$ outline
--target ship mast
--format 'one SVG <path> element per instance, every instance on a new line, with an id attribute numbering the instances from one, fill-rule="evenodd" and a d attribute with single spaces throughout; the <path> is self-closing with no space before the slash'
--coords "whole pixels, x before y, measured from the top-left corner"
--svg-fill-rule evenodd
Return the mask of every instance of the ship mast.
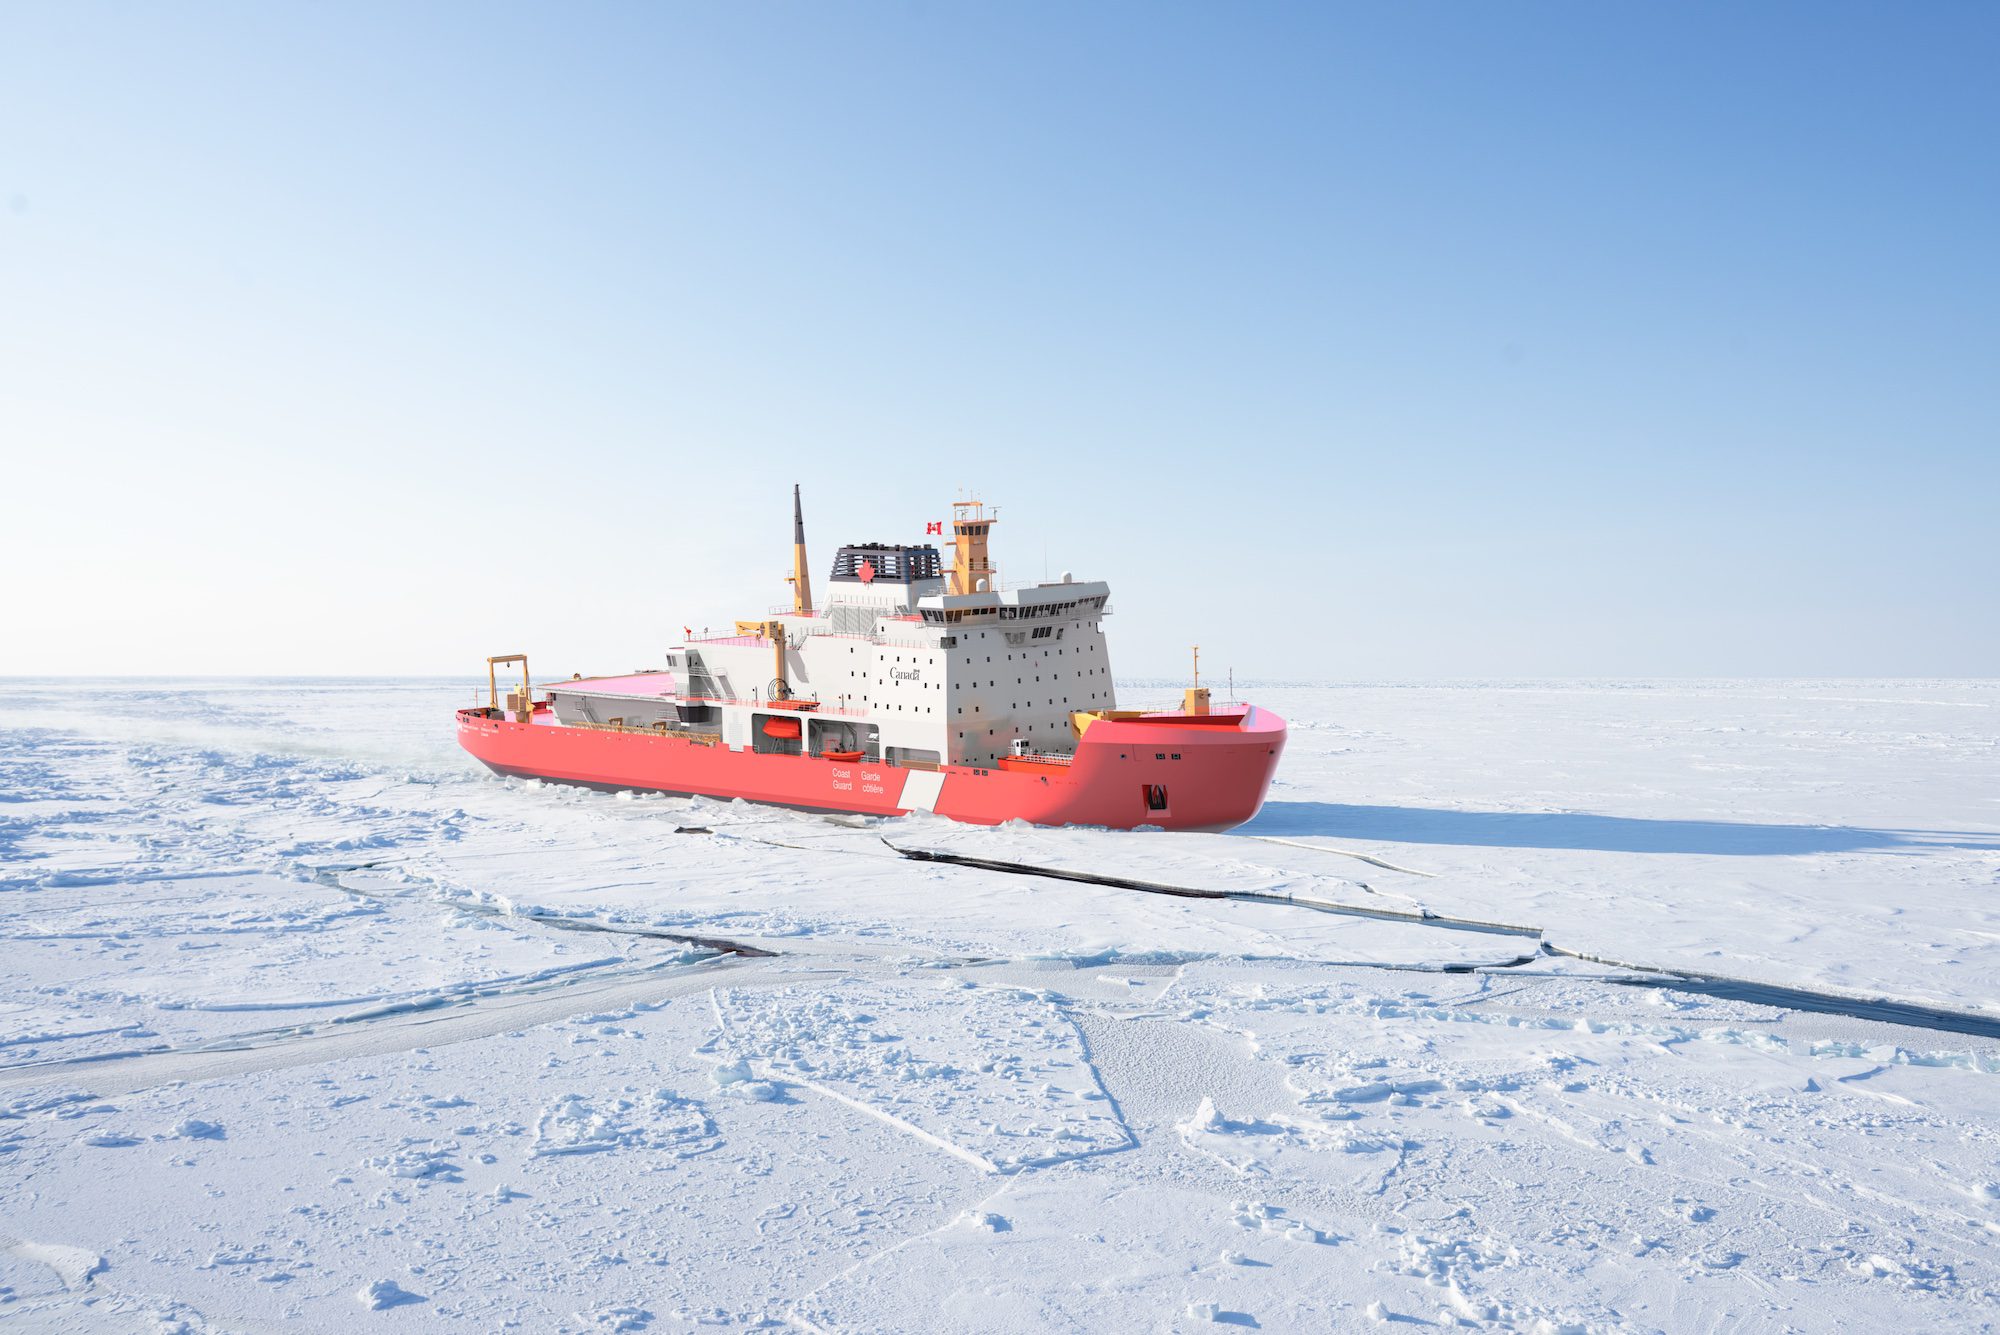
<path id="1" fill-rule="evenodd" d="M 1183 713 L 1189 715 L 1207 715 L 1210 711 L 1210 691 L 1200 685 L 1199 670 L 1199 646 L 1192 647 L 1193 657 L 1193 685 L 1183 691 Z"/>
<path id="2" fill-rule="evenodd" d="M 810 614 L 813 606 L 810 583 L 799 484 L 794 485 L 794 530 L 793 573 L 786 578 L 793 588 L 794 613 L 799 614 Z"/>
<path id="3" fill-rule="evenodd" d="M 770 686 L 770 700 L 774 703 L 794 700 L 786 669 L 787 630 L 783 622 L 776 619 L 737 620 L 737 634 L 761 636 L 771 644 L 774 658 L 774 673 Z M 793 614 L 812 615 L 812 601 L 799 484 L 794 484 L 794 535 L 793 572 L 785 578 L 793 587 Z"/>

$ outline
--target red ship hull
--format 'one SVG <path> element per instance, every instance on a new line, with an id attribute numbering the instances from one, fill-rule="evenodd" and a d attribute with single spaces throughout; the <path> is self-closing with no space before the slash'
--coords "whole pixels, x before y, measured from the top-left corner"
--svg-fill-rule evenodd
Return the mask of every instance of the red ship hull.
<path id="1" fill-rule="evenodd" d="M 636 730 L 564 726 L 544 711 L 521 723 L 487 710 L 458 711 L 459 743 L 496 773 L 599 788 L 747 800 L 796 808 L 887 816 L 923 809 L 959 821 L 987 826 L 1018 818 L 1039 825 L 1087 825 L 1126 829 L 1149 825 L 1178 830 L 1224 830 L 1250 820 L 1261 807 L 1287 738 L 1283 719 L 1255 706 L 1207 715 L 1158 714 L 1134 719 L 1100 718 L 1088 725 L 1070 764 L 1005 762 L 993 769 L 951 765 L 932 772 L 873 762 L 739 751 Z"/>

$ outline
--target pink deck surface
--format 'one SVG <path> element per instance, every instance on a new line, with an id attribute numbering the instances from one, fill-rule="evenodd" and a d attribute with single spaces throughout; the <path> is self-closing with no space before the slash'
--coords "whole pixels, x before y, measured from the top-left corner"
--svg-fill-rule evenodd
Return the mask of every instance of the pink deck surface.
<path id="1" fill-rule="evenodd" d="M 542 690 L 580 690 L 595 694 L 653 697 L 652 698 L 675 695 L 675 678 L 671 672 L 659 672 L 552 682 L 542 685 Z"/>

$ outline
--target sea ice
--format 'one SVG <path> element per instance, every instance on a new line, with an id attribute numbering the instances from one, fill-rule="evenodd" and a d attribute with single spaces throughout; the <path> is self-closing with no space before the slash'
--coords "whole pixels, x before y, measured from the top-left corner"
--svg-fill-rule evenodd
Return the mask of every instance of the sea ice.
<path id="1" fill-rule="evenodd" d="M 2000 1195 L 1992 1165 L 2000 1071 L 2000 924 L 1990 903 L 2000 842 L 2000 685 L 1976 682 L 1562 683 L 1259 690 L 1296 728 L 1269 803 L 1249 827 L 1221 836 L 962 828 L 931 819 L 841 822 L 741 803 L 632 799 L 490 777 L 456 753 L 447 718 L 466 693 L 431 682 L 10 683 L 0 690 L 0 1278 L 0 1310 L 29 1330 L 378 1325 L 410 1329 L 647 1329 L 708 1323 L 870 1331 L 1108 1329 L 1205 1319 L 1277 1330 L 1427 1322 L 1528 1331 L 1976 1328 L 2000 1291 Z M 1226 896 L 1204 899 L 904 858 L 902 847 Z M 1635 973 L 1621 961 L 1825 993 L 1819 1010 L 1774 993 Z M 1869 1014 L 1869 997 L 1951 1012 Z"/>

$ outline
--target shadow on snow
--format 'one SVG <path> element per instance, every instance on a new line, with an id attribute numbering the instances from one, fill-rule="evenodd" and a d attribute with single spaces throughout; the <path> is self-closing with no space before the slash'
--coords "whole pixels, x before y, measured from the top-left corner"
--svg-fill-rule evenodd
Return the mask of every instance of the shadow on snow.
<path id="1" fill-rule="evenodd" d="M 1852 827 L 1634 818 L 1581 813 L 1516 813 L 1340 804 L 1309 801 L 1270 801 L 1239 833 L 1256 835 L 1321 836 L 1426 844 L 1618 852 L 1766 856 L 1922 848 L 2000 850 L 2000 832 L 1875 829 Z"/>

